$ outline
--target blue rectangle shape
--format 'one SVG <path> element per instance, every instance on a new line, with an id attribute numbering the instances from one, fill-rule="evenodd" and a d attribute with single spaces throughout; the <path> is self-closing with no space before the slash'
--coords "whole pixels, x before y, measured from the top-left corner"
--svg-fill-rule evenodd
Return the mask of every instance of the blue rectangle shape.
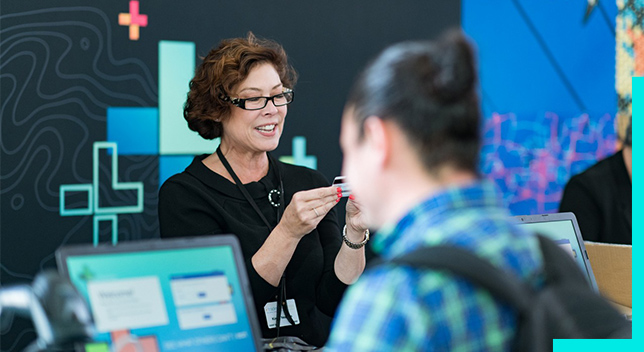
<path id="1" fill-rule="evenodd" d="M 117 142 L 120 155 L 159 155 L 159 112 L 158 108 L 152 107 L 109 107 L 107 110 L 107 140 L 111 142 Z"/>
<path id="2" fill-rule="evenodd" d="M 160 155 L 159 158 L 159 187 L 169 178 L 173 175 L 184 171 L 187 166 L 191 163 L 194 157 L 193 155 L 181 155 L 177 156 L 171 155 Z"/>

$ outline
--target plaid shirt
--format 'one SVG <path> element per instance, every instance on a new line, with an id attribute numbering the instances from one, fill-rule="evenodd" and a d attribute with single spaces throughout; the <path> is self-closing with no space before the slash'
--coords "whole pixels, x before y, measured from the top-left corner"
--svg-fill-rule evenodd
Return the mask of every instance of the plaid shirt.
<path id="1" fill-rule="evenodd" d="M 486 291 L 476 288 L 464 280 L 441 271 L 430 271 L 403 266 L 386 264 L 367 270 L 345 295 L 335 319 L 331 335 L 325 351 L 506 351 L 510 349 L 516 329 L 516 316 L 512 309 L 496 300 Z M 494 265 L 514 274 L 534 285 L 539 285 L 539 271 L 542 260 L 536 238 L 513 225 L 492 184 L 488 182 L 477 182 L 464 187 L 447 189 L 416 206 L 396 224 L 383 227 L 374 238 L 372 244 L 374 251 L 386 260 L 405 254 L 419 247 L 446 244 L 463 247 L 490 261 Z"/>

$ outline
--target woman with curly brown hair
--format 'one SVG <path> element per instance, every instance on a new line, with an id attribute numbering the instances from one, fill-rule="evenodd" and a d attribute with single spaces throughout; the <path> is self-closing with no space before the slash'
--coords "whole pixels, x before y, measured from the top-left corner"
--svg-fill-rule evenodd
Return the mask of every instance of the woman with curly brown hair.
<path id="1" fill-rule="evenodd" d="M 364 245 L 368 239 L 368 232 L 362 221 L 358 205 L 353 198 L 347 202 L 346 226 L 341 231 L 334 208 L 341 196 L 341 191 L 330 185 L 323 175 L 317 171 L 280 162 L 268 153 L 277 147 L 283 130 L 288 105 L 293 101 L 296 76 L 282 47 L 274 41 L 258 39 L 250 33 L 248 37 L 224 40 L 204 58 L 191 82 L 183 114 L 190 128 L 206 139 L 222 138 L 215 153 L 197 156 L 185 171 L 170 178 L 161 187 L 159 195 L 159 215 L 162 238 L 211 234 L 233 233 L 239 237 L 251 284 L 257 312 L 264 337 L 296 336 L 313 345 L 322 346 L 327 339 L 330 321 L 347 285 L 353 283 L 363 271 L 365 263 Z"/>

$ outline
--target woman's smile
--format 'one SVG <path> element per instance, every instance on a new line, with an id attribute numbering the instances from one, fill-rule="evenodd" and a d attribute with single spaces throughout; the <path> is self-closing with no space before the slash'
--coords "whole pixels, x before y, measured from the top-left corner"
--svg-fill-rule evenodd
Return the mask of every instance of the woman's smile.
<path id="1" fill-rule="evenodd" d="M 273 123 L 264 125 L 256 127 L 255 126 L 255 130 L 259 131 L 262 135 L 269 137 L 274 136 L 276 132 L 275 130 L 277 126 L 277 124 L 276 123 Z"/>

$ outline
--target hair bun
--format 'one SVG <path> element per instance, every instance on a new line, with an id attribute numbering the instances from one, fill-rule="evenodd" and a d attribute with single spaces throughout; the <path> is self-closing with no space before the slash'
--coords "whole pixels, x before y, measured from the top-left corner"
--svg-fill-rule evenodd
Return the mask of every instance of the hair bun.
<path id="1" fill-rule="evenodd" d="M 444 103 L 450 103 L 467 94 L 466 93 L 474 88 L 475 80 L 475 73 L 473 53 L 470 46 L 462 33 L 458 30 L 453 30 L 444 35 L 437 44 L 437 48 L 441 54 L 436 59 L 437 70 L 432 82 L 433 90 L 437 98 Z"/>

